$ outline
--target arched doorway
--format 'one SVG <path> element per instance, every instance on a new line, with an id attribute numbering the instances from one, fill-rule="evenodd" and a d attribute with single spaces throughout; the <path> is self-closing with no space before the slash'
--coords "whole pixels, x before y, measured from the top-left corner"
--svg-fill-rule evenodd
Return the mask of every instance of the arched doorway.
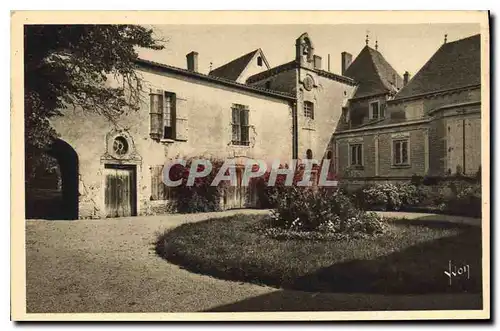
<path id="1" fill-rule="evenodd" d="M 56 139 L 50 146 L 47 151 L 48 161 L 43 163 L 37 171 L 35 177 L 27 188 L 26 193 L 26 217 L 31 218 L 54 219 L 69 220 L 78 219 L 79 181 L 78 156 L 75 150 L 67 143 L 60 139 Z"/>
<path id="2" fill-rule="evenodd" d="M 62 185 L 61 190 L 62 194 L 61 219 L 78 219 L 79 184 L 79 173 L 78 164 L 79 166 L 78 156 L 75 150 L 66 142 L 57 138 L 50 148 L 48 154 L 55 158 L 58 162 L 60 169 L 61 179 Z"/>

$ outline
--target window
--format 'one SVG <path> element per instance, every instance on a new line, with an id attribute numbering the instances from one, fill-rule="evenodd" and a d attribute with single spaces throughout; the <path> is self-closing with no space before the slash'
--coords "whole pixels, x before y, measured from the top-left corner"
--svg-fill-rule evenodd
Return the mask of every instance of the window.
<path id="1" fill-rule="evenodd" d="M 398 140 L 393 140 L 393 164 L 396 165 L 409 165 L 409 153 L 408 149 L 409 145 L 409 140 L 407 139 L 402 139 Z"/>
<path id="2" fill-rule="evenodd" d="M 165 93 L 163 96 L 163 139 L 175 139 L 174 131 L 175 99 L 175 95 L 171 93 Z"/>
<path id="3" fill-rule="evenodd" d="M 326 157 L 326 159 L 330 159 L 328 160 L 332 159 L 332 151 L 328 151 Z"/>
<path id="4" fill-rule="evenodd" d="M 176 108 L 176 96 L 174 93 L 158 91 L 157 93 L 150 93 L 150 136 L 154 139 L 175 139 Z"/>
<path id="5" fill-rule="evenodd" d="M 249 146 L 249 111 L 248 106 L 241 105 L 237 104 L 233 104 L 232 111 L 232 141 L 233 145 L 242 145 Z"/>
<path id="6" fill-rule="evenodd" d="M 128 148 L 129 149 L 127 140 L 124 137 L 120 136 L 118 138 L 117 136 L 113 142 L 113 151 L 118 155 L 124 155 L 128 152 Z"/>
<path id="7" fill-rule="evenodd" d="M 314 119 L 314 105 L 313 103 L 308 101 L 304 101 L 304 116 L 311 119 Z"/>
<path id="8" fill-rule="evenodd" d="M 263 58 L 259 56 L 258 58 L 257 56 L 257 64 L 258 66 L 262 66 L 263 64 L 262 59 Z"/>
<path id="9" fill-rule="evenodd" d="M 363 165 L 362 158 L 363 157 L 362 152 L 362 144 L 351 144 L 350 147 L 350 165 L 353 166 L 361 166 Z"/>
<path id="10" fill-rule="evenodd" d="M 370 119 L 377 119 L 382 117 L 380 113 L 379 101 L 375 101 L 370 103 Z"/>
<path id="11" fill-rule="evenodd" d="M 272 88 L 271 87 L 271 81 L 267 81 L 265 84 L 265 88 L 268 89 Z"/>

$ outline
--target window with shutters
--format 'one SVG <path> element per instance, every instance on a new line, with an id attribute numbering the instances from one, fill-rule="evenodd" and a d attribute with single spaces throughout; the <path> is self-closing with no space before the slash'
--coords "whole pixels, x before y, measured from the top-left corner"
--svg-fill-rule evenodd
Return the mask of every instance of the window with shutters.
<path id="1" fill-rule="evenodd" d="M 363 164 L 363 151 L 362 144 L 350 144 L 349 147 L 349 161 L 350 166 L 362 166 Z"/>
<path id="2" fill-rule="evenodd" d="M 249 111 L 248 106 L 237 104 L 233 104 L 232 109 L 232 120 L 231 124 L 232 128 L 232 145 L 240 145 L 249 146 Z"/>
<path id="3" fill-rule="evenodd" d="M 176 139 L 176 97 L 175 93 L 161 91 L 150 92 L 150 137 L 156 140 L 167 139 Z"/>
<path id="4" fill-rule="evenodd" d="M 404 165 L 408 165 L 410 164 L 409 155 L 409 139 L 397 139 L 392 142 L 393 155 L 392 162 L 393 160 L 393 165 L 399 166 Z"/>

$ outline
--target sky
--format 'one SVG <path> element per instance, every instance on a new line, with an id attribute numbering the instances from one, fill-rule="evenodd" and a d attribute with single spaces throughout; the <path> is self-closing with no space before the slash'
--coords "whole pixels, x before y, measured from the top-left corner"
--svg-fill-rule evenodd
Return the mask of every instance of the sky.
<path id="1" fill-rule="evenodd" d="M 295 58 L 295 41 L 303 32 L 307 32 L 315 48 L 315 54 L 322 57 L 323 69 L 327 70 L 327 58 L 330 53 L 330 71 L 340 74 L 341 52 L 346 51 L 356 57 L 365 45 L 366 34 L 369 34 L 369 45 L 374 48 L 375 40 L 378 40 L 378 49 L 401 76 L 406 70 L 413 76 L 436 51 L 443 44 L 445 33 L 449 42 L 467 37 L 479 33 L 479 24 L 429 24 L 387 25 L 377 24 L 367 25 L 363 24 L 333 25 L 158 25 L 152 26 L 155 36 L 164 40 L 165 49 L 160 51 L 140 49 L 138 55 L 142 58 L 186 69 L 186 54 L 192 51 L 198 51 L 198 72 L 209 73 L 211 61 L 214 69 L 260 47 L 272 68 Z"/>

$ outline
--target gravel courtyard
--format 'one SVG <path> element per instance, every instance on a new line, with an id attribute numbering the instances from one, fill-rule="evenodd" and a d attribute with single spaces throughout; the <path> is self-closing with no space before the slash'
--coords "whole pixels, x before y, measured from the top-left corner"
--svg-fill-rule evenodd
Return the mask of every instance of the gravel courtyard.
<path id="1" fill-rule="evenodd" d="M 469 294 L 458 295 L 394 296 L 367 294 L 312 293 L 277 289 L 245 283 L 226 281 L 191 273 L 171 264 L 157 256 L 153 246 L 157 233 L 186 222 L 198 221 L 212 217 L 228 216 L 240 213 L 266 213 L 266 211 L 247 210 L 200 214 L 140 217 L 99 220 L 59 221 L 26 221 L 27 313 L 126 312 L 180 312 L 213 311 L 346 310 L 419 309 L 466 309 L 477 305 L 481 296 Z"/>

